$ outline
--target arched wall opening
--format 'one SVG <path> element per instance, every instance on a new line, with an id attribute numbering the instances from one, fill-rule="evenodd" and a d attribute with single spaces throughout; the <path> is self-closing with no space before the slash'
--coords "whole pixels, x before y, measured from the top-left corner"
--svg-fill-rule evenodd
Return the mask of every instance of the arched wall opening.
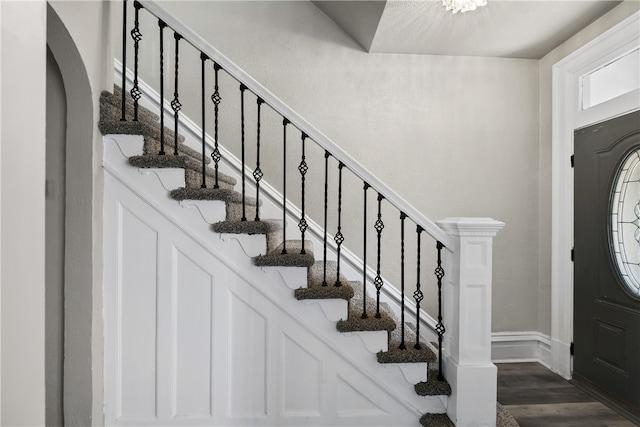
<path id="1" fill-rule="evenodd" d="M 93 211 L 93 172 L 92 168 L 93 156 L 94 113 L 91 86 L 87 71 L 77 47 L 62 21 L 51 5 L 47 5 L 47 44 L 62 76 L 66 101 L 66 146 L 64 155 L 66 159 L 65 176 L 64 231 L 64 282 L 63 301 L 50 301 L 57 306 L 47 308 L 48 314 L 62 310 L 64 314 L 63 350 L 64 354 L 62 386 L 56 389 L 62 391 L 63 420 L 65 425 L 92 425 L 93 378 L 92 373 L 92 342 L 93 280 L 92 269 L 93 235 L 92 223 Z"/>

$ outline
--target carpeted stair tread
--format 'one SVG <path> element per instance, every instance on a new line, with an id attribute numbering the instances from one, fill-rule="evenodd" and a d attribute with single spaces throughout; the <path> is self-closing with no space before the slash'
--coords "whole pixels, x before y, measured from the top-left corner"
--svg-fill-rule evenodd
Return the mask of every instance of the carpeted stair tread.
<path id="1" fill-rule="evenodd" d="M 119 86 L 114 86 L 114 92 L 103 91 L 101 94 L 101 100 L 108 104 L 104 107 L 115 109 L 118 113 L 118 118 L 121 118 L 121 91 Z M 138 107 L 138 121 L 144 121 L 155 122 L 159 121 L 159 116 L 139 104 Z M 128 121 L 133 120 L 134 116 L 134 102 L 129 92 L 126 97 L 125 110 L 126 114 L 125 115 Z"/>
<path id="2" fill-rule="evenodd" d="M 413 347 L 416 343 L 415 325 L 407 321 L 405 322 L 404 337 L 405 345 Z M 390 341 L 401 343 L 402 339 L 402 329 L 397 327 L 390 335 Z M 421 347 L 429 348 L 435 355 L 437 351 L 437 348 L 432 346 L 424 341 L 420 340 Z M 400 322 L 393 312 L 392 315 L 398 324 L 400 324 Z"/>
<path id="3" fill-rule="evenodd" d="M 345 280 L 341 280 L 341 286 L 335 286 L 335 280 L 329 283 L 325 286 L 322 285 L 322 279 L 319 281 L 308 282 L 307 287 L 296 289 L 294 293 L 295 298 L 299 300 L 316 299 L 341 299 L 348 300 L 353 297 L 354 293 L 351 283 Z"/>
<path id="4" fill-rule="evenodd" d="M 424 414 L 420 419 L 420 424 L 425 427 L 456 427 L 451 421 L 446 414 Z M 496 406 L 496 427 L 519 427 L 518 423 L 512 415 L 498 402 Z"/>
<path id="5" fill-rule="evenodd" d="M 321 286 L 325 280 L 326 280 L 327 285 L 335 285 L 337 278 L 337 265 L 336 261 L 327 260 L 326 263 L 326 278 L 325 277 L 325 262 L 321 261 L 316 261 L 313 265 L 309 267 L 307 275 L 307 287 Z M 349 281 L 340 273 L 340 283 L 346 283 Z"/>
<path id="6" fill-rule="evenodd" d="M 352 286 L 354 290 L 354 296 L 349 303 L 348 319 L 339 321 L 336 326 L 337 330 L 341 332 L 370 331 L 379 331 L 383 330 L 390 331 L 394 330 L 397 326 L 397 322 L 394 318 L 389 306 L 385 303 L 380 303 L 380 318 L 375 317 L 376 313 L 376 300 L 367 295 L 366 302 L 366 306 L 367 318 L 363 319 L 362 316 L 363 306 L 362 302 L 363 294 L 363 287 L 361 282 L 352 282 Z"/>
<path id="7" fill-rule="evenodd" d="M 213 231 L 220 233 L 233 234 L 246 234 L 250 235 L 263 234 L 267 234 L 281 230 L 281 221 L 269 220 L 262 220 L 258 221 L 250 220 L 245 221 L 224 221 L 213 224 L 212 227 Z"/>
<path id="8" fill-rule="evenodd" d="M 184 200 L 207 200 L 242 203 L 242 195 L 239 193 L 233 190 L 222 188 L 215 189 L 213 188 L 191 188 L 181 187 L 171 191 L 170 195 L 173 199 L 181 201 Z M 255 206 L 255 199 L 247 197 L 245 201 L 247 206 Z"/>
<path id="9" fill-rule="evenodd" d="M 335 286 L 337 274 L 337 263 L 334 261 L 318 261 L 308 268 L 306 287 L 295 290 L 294 295 L 298 300 L 311 299 L 343 299 L 348 300 L 353 297 L 354 293 L 352 285 L 344 276 L 340 275 L 340 280 L 341 286 Z M 325 279 L 325 264 L 326 266 L 326 286 L 322 286 Z"/>
<path id="10" fill-rule="evenodd" d="M 159 115 L 138 103 L 138 120 L 147 120 L 155 122 L 159 122 Z M 121 89 L 118 85 L 114 85 L 113 94 L 106 91 L 102 92 L 109 95 L 108 99 L 112 105 L 117 107 L 121 114 Z M 126 117 L 128 120 L 132 120 L 134 116 L 134 102 L 133 98 L 130 94 L 130 88 L 127 92 L 126 100 Z"/>
<path id="11" fill-rule="evenodd" d="M 102 105 L 107 105 L 101 111 L 100 119 L 98 126 L 102 134 L 121 134 L 150 136 L 158 140 L 160 139 L 160 123 L 147 118 L 141 120 L 135 121 L 131 119 L 124 121 L 121 120 L 121 113 L 119 107 L 115 107 L 106 102 Z M 174 134 L 173 130 L 165 126 L 164 128 L 165 146 L 169 147 L 174 145 Z M 178 135 L 178 143 L 184 142 L 185 138 L 183 135 Z"/>
<path id="12" fill-rule="evenodd" d="M 497 408 L 496 427 L 519 427 L 519 423 L 516 420 L 508 410 L 506 410 L 498 401 Z"/>
<path id="13" fill-rule="evenodd" d="M 427 381 L 420 382 L 415 385 L 415 390 L 418 395 L 422 396 L 451 395 L 451 388 L 449 384 L 445 379 L 441 381 L 437 379 L 438 373 L 438 369 L 429 370 L 428 374 Z"/>
<path id="14" fill-rule="evenodd" d="M 396 328 L 396 323 L 388 314 L 383 311 L 380 314 L 380 318 L 375 317 L 375 313 L 370 314 L 367 318 L 362 318 L 362 309 L 350 309 L 349 311 L 347 320 L 339 320 L 336 325 L 336 329 L 340 332 L 372 331 L 390 331 Z"/>
<path id="15" fill-rule="evenodd" d="M 401 349 L 400 346 L 401 342 L 393 340 L 389 344 L 388 351 L 384 352 L 379 352 L 377 356 L 378 363 L 431 363 L 436 361 L 437 357 L 431 348 L 425 345 L 418 349 L 414 349 L 414 343 L 409 341 L 405 341 L 405 349 Z"/>
<path id="16" fill-rule="evenodd" d="M 282 251 L 284 244 L 282 243 L 274 250 L 265 255 L 261 255 L 253 258 L 254 265 L 258 266 L 309 267 L 314 264 L 315 260 L 312 248 L 312 243 L 309 241 L 305 241 L 305 254 L 301 254 L 300 252 L 302 245 L 300 240 L 286 242 L 287 253 L 282 255 Z"/>
<path id="17" fill-rule="evenodd" d="M 191 169 L 185 169 L 185 186 L 189 188 L 200 188 L 202 184 L 202 175 L 201 171 L 195 171 Z M 218 188 L 234 189 L 234 184 L 227 182 L 227 176 L 219 172 Z M 207 188 L 215 188 L 215 177 L 210 175 L 209 173 L 206 173 L 205 182 Z"/>
<path id="18" fill-rule="evenodd" d="M 420 424 L 425 427 L 456 427 L 449 418 L 446 413 L 442 414 L 424 414 L 420 419 Z"/>
<path id="19" fill-rule="evenodd" d="M 363 289 L 362 282 L 354 282 L 354 296 L 350 303 L 350 309 L 360 310 L 360 316 L 362 313 L 362 309 Z M 375 290 L 367 294 L 366 303 L 366 311 L 368 317 L 375 317 L 377 309 L 376 299 L 374 298 L 375 294 Z M 389 317 L 396 323 L 398 323 L 398 319 L 396 318 L 388 304 L 384 302 L 380 302 L 380 313 Z"/>
<path id="20" fill-rule="evenodd" d="M 150 136 L 144 136 L 143 155 L 154 155 L 160 153 L 160 141 Z M 202 160 L 202 153 L 182 143 L 178 143 L 178 153 L 184 155 L 190 156 L 201 164 Z M 165 145 L 165 153 L 173 155 L 174 149 L 173 141 L 169 146 Z M 210 164 L 212 159 L 208 156 L 205 156 L 205 164 Z"/>
<path id="21" fill-rule="evenodd" d="M 133 166 L 141 168 L 181 168 L 193 171 L 201 175 L 202 165 L 200 161 L 196 160 L 190 156 L 178 154 L 180 155 L 167 154 L 163 155 L 153 154 L 149 155 L 133 156 L 129 158 L 129 163 Z M 219 181 L 229 185 L 228 188 L 236 184 L 235 178 L 229 176 L 219 172 Z M 213 176 L 216 172 L 208 166 L 206 169 L 207 176 Z"/>
<path id="22" fill-rule="evenodd" d="M 120 134 L 149 136 L 159 141 L 160 139 L 160 123 L 148 117 L 140 119 L 136 121 L 129 119 L 125 121 L 121 121 L 121 108 L 111 105 L 109 100 L 103 100 L 98 127 L 102 134 Z M 164 129 L 165 147 L 165 151 L 169 151 L 169 147 L 173 147 L 174 141 L 174 131 L 165 126 Z M 178 142 L 182 143 L 186 138 L 182 135 L 178 135 Z"/>

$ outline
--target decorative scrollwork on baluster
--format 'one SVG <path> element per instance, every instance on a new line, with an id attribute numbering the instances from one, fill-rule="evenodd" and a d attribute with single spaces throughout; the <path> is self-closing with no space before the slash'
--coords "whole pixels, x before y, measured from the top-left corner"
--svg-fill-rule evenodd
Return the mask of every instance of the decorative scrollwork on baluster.
<path id="1" fill-rule="evenodd" d="M 305 233 L 308 227 L 308 225 L 305 214 L 305 178 L 309 168 L 306 162 L 305 153 L 305 141 L 308 136 L 304 132 L 301 135 L 301 144 L 302 148 L 301 161 L 298 167 L 298 170 L 301 176 L 301 217 L 299 222 L 298 227 L 301 233 L 301 247 L 300 254 L 306 254 L 304 246 Z"/>
<path id="2" fill-rule="evenodd" d="M 259 197 L 260 193 L 260 182 L 264 176 L 260 166 L 260 145 L 261 123 L 261 107 L 264 102 L 261 98 L 257 98 L 257 146 L 256 163 L 256 167 L 253 172 L 253 176 L 256 184 L 256 210 L 255 221 L 260 221 Z"/>
<path id="3" fill-rule="evenodd" d="M 219 167 L 219 163 L 222 158 L 219 147 L 219 106 L 222 100 L 219 89 L 219 78 L 218 74 L 221 68 L 218 64 L 214 62 L 214 91 L 211 96 L 211 100 L 214 105 L 214 149 L 211 155 L 214 165 L 214 169 L 215 175 L 214 188 L 219 188 L 219 178 L 218 173 Z"/>
<path id="4" fill-rule="evenodd" d="M 378 193 L 378 208 L 377 219 L 374 224 L 374 228 L 377 233 L 377 263 L 376 276 L 374 280 L 374 285 L 376 289 L 376 311 L 375 318 L 381 318 L 380 307 L 380 291 L 384 284 L 381 275 L 380 266 L 381 268 L 381 233 L 384 228 L 384 224 L 382 220 L 381 209 L 381 203 L 384 198 L 382 194 Z"/>
<path id="5" fill-rule="evenodd" d="M 133 121 L 138 121 L 139 100 L 141 99 L 142 94 L 139 88 L 138 70 L 139 68 L 139 43 L 142 39 L 142 35 L 139 28 L 139 9 L 143 7 L 138 1 L 134 1 L 135 14 L 134 17 L 134 27 L 131 32 L 131 36 L 134 41 L 134 77 L 133 86 L 130 93 L 134 102 L 134 116 Z"/>
<path id="6" fill-rule="evenodd" d="M 174 112 L 174 155 L 178 155 L 178 135 L 179 113 L 182 107 L 182 105 L 179 100 L 179 89 L 178 91 L 179 83 L 179 42 L 182 36 L 176 32 L 174 32 L 175 48 L 174 73 L 174 97 L 170 104 Z"/>

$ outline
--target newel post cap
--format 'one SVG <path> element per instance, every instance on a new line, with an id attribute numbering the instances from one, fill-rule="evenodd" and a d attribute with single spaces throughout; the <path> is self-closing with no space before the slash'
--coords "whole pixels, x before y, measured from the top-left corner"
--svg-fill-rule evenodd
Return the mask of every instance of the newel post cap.
<path id="1" fill-rule="evenodd" d="M 505 223 L 491 218 L 459 217 L 449 217 L 436 222 L 439 227 L 448 234 L 454 236 L 479 236 L 494 237 L 505 225 Z"/>

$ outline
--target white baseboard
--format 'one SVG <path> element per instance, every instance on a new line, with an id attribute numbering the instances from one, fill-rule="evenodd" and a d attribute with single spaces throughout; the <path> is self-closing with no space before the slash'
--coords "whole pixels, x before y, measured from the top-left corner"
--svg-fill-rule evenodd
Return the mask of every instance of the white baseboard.
<path id="1" fill-rule="evenodd" d="M 551 367 L 551 341 L 549 336 L 535 331 L 527 331 L 525 332 L 496 332 L 492 333 L 492 362 L 498 363 L 538 362 L 547 367 Z"/>

